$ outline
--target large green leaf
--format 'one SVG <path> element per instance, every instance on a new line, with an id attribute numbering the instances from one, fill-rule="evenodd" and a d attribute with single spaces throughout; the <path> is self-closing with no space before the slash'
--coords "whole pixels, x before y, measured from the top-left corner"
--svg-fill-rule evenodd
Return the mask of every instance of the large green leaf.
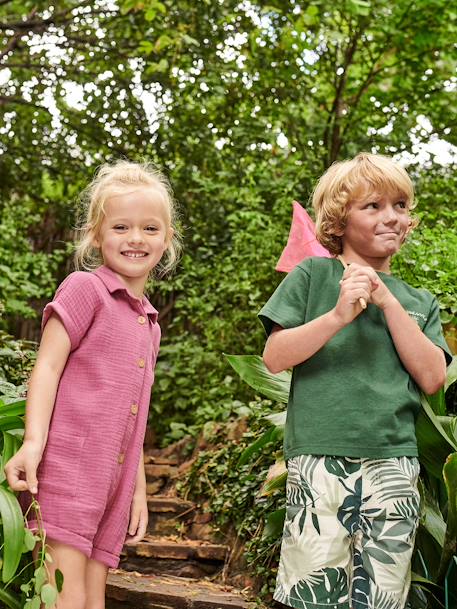
<path id="1" fill-rule="evenodd" d="M 2 581 L 7 582 L 13 577 L 16 572 L 22 553 L 24 534 L 24 527 L 22 511 L 14 494 L 10 491 L 0 486 L 0 512 L 2 520 L 4 545 L 3 550 Z"/>
<path id="2" fill-rule="evenodd" d="M 272 442 L 275 442 L 283 436 L 281 428 L 272 426 L 265 431 L 258 439 L 247 447 L 242 453 L 238 461 L 239 466 L 246 464 L 253 456 L 261 450 L 268 444 Z"/>
<path id="3" fill-rule="evenodd" d="M 21 416 L 25 415 L 25 407 L 26 401 L 24 400 L 15 401 L 7 404 L 0 399 L 0 417 L 7 416 Z"/>
<path id="4" fill-rule="evenodd" d="M 443 548 L 441 555 L 438 573 L 436 579 L 438 584 L 443 585 L 449 573 L 451 564 L 457 554 L 457 452 L 449 455 L 443 468 L 443 477 L 446 488 L 448 500 L 447 505 L 447 525 Z"/>
<path id="5" fill-rule="evenodd" d="M 5 431 L 15 429 L 20 429 L 24 428 L 24 420 L 17 416 L 7 416 L 1 417 L 0 415 L 0 430 Z"/>
<path id="6" fill-rule="evenodd" d="M 421 493 L 422 502 L 424 510 L 422 521 L 422 524 L 425 528 L 439 544 L 442 548 L 444 544 L 446 528 L 446 523 L 444 520 L 437 501 L 425 485 L 420 481 L 419 486 Z"/>
<path id="7" fill-rule="evenodd" d="M 437 415 L 443 416 L 446 415 L 446 405 L 444 388 L 440 388 L 436 393 L 432 394 L 424 394 L 426 398 L 434 413 Z"/>
<path id="8" fill-rule="evenodd" d="M 6 464 L 17 451 L 21 445 L 21 439 L 16 435 L 7 431 L 3 431 L 3 449 L 0 456 L 0 482 L 4 482 L 5 478 L 4 468 Z"/>
<path id="9" fill-rule="evenodd" d="M 0 587 L 0 601 L 7 607 L 11 609 L 21 609 L 22 605 L 16 597 L 13 592 L 1 586 Z"/>
<path id="10" fill-rule="evenodd" d="M 267 414 L 264 418 L 270 422 L 273 425 L 277 427 L 284 428 L 286 421 L 287 415 L 287 411 L 281 411 L 283 412 L 278 412 Z"/>
<path id="11" fill-rule="evenodd" d="M 269 372 L 260 356 L 254 355 L 226 355 L 228 361 L 241 378 L 257 392 L 265 396 L 274 401 L 287 403 L 289 394 L 291 374 L 285 371 L 277 374 L 273 374 Z"/>
<path id="12" fill-rule="evenodd" d="M 426 578 L 416 573 L 412 572 L 411 575 L 411 583 L 416 584 L 422 586 L 424 586 L 426 589 L 430 587 L 439 590 L 439 586 L 435 583 L 429 579 Z"/>
<path id="13" fill-rule="evenodd" d="M 270 537 L 279 538 L 283 530 L 286 512 L 286 508 L 282 508 L 272 512 L 267 515 L 265 527 L 263 533 L 263 537 Z"/>
<path id="14" fill-rule="evenodd" d="M 431 605 L 428 605 L 428 607 L 441 608 L 446 609 L 445 605 L 442 602 L 439 597 L 441 596 L 442 592 L 441 587 L 429 579 L 418 574 L 412 571 L 411 576 L 411 582 L 412 586 L 416 586 L 424 591 L 433 598 L 435 604 Z M 422 607 L 422 604 L 416 605 L 412 602 L 410 607 L 415 607 L 417 606 Z"/>
<path id="15" fill-rule="evenodd" d="M 447 435 L 449 436 L 450 440 L 457 443 L 457 416 L 437 416 L 438 420 L 442 426 Z"/>
<path id="16" fill-rule="evenodd" d="M 445 391 L 457 380 L 457 358 L 453 358 L 453 359 L 447 370 L 446 381 L 445 386 L 433 394 L 423 394 L 435 414 L 441 416 L 445 416 L 447 412 L 446 408 Z"/>
<path id="17" fill-rule="evenodd" d="M 447 457 L 451 453 L 457 451 L 457 442 L 453 440 L 446 432 L 424 395 L 421 399 L 422 405 L 422 410 L 419 414 L 416 424 L 416 434 L 420 459 L 423 464 L 429 473 L 435 477 L 441 480 L 443 467 Z"/>
<path id="18" fill-rule="evenodd" d="M 262 496 L 268 496 L 274 491 L 278 489 L 285 489 L 286 484 L 288 475 L 287 471 L 283 472 L 276 476 L 266 481 L 262 487 L 259 494 Z"/>
<path id="19" fill-rule="evenodd" d="M 446 392 L 447 390 L 457 379 L 457 357 L 454 357 L 450 365 L 448 366 L 447 371 L 447 377 L 444 389 L 445 389 Z"/>

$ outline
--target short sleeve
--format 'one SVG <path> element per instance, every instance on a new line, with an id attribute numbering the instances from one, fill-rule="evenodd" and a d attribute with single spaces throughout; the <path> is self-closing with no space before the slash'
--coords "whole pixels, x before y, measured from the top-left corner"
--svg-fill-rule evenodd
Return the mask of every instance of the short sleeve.
<path id="1" fill-rule="evenodd" d="M 308 297 L 310 273 L 309 269 L 309 265 L 305 263 L 294 268 L 284 279 L 258 314 L 258 316 L 263 325 L 268 336 L 271 332 L 275 323 L 285 328 L 290 328 L 302 325 L 305 321 L 305 314 Z"/>
<path id="2" fill-rule="evenodd" d="M 77 348 L 91 325 L 96 311 L 101 301 L 99 293 L 97 291 L 93 275 L 88 272 L 74 272 L 67 277 L 58 288 L 54 297 L 53 301 L 47 304 L 43 312 L 42 323 L 42 331 L 52 314 L 56 314 L 63 324 L 69 336 L 71 344 L 71 351 Z"/>
<path id="3" fill-rule="evenodd" d="M 423 329 L 424 334 L 436 345 L 440 347 L 444 352 L 448 366 L 451 362 L 453 357 L 447 344 L 443 334 L 441 321 L 440 318 L 440 313 L 439 304 L 436 298 L 432 296 L 432 301 L 430 311 L 426 322 Z"/>

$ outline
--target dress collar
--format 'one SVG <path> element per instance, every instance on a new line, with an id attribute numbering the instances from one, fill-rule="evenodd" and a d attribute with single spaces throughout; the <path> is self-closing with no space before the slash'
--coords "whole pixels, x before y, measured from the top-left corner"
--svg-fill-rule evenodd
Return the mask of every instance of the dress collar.
<path id="1" fill-rule="evenodd" d="M 121 280 L 115 272 L 105 265 L 102 265 L 95 270 L 94 274 L 99 277 L 111 294 L 118 291 L 123 291 L 127 294 L 129 298 L 141 304 L 146 314 L 151 317 L 151 320 L 155 323 L 158 317 L 158 312 L 144 295 L 141 299 L 133 295 L 125 284 Z"/>

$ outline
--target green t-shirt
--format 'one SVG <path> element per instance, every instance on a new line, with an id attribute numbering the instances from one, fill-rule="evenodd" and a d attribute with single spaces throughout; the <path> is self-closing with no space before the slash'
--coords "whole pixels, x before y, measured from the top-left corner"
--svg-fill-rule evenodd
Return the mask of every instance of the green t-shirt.
<path id="1" fill-rule="evenodd" d="M 405 456 L 417 456 L 417 446 L 414 427 L 420 404 L 418 388 L 403 365 L 397 353 L 382 312 L 376 305 L 368 304 L 367 309 L 340 331 L 309 359 L 294 367 L 287 411 L 284 445 L 285 459 L 306 454 L 377 458 Z M 343 268 L 341 262 L 336 259 L 313 257 L 303 261 L 288 274 L 258 314 L 268 335 L 275 323 L 285 328 L 297 327 L 326 313 L 334 307 L 338 299 Z M 385 273 L 379 273 L 382 280 L 431 341 L 443 349 L 449 362 L 452 357 L 442 334 L 438 302 L 426 289 L 414 289 L 398 278 Z"/>

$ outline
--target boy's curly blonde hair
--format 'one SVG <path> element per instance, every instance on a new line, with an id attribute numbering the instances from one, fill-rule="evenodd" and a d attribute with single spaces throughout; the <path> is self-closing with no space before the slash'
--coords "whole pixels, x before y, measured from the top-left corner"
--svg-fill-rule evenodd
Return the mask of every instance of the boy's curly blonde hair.
<path id="1" fill-rule="evenodd" d="M 172 271 L 175 267 L 180 257 L 182 246 L 181 237 L 176 225 L 178 217 L 177 207 L 174 200 L 170 184 L 163 174 L 151 164 L 146 162 L 138 163 L 125 160 L 120 160 L 116 162 L 103 164 L 99 167 L 92 182 L 82 193 L 81 198 L 84 210 L 84 219 L 79 229 L 80 237 L 76 245 L 74 260 L 76 269 L 92 270 L 103 264 L 99 249 L 94 246 L 94 239 L 98 236 L 105 214 L 104 210 L 107 200 L 111 197 L 141 189 L 152 189 L 164 203 L 168 217 L 168 227 L 173 229 L 173 235 L 161 261 L 153 271 L 154 276 L 161 277 Z"/>
<path id="2" fill-rule="evenodd" d="M 414 197 L 414 188 L 411 180 L 406 170 L 391 158 L 386 156 L 362 152 L 352 159 L 333 163 L 318 181 L 312 197 L 312 204 L 316 214 L 316 234 L 318 241 L 334 255 L 342 254 L 341 233 L 345 228 L 349 205 L 354 200 L 366 192 L 380 194 L 389 193 L 404 198 L 408 210 L 415 208 Z M 416 218 L 411 217 L 411 228 L 415 227 L 418 223 Z"/>

